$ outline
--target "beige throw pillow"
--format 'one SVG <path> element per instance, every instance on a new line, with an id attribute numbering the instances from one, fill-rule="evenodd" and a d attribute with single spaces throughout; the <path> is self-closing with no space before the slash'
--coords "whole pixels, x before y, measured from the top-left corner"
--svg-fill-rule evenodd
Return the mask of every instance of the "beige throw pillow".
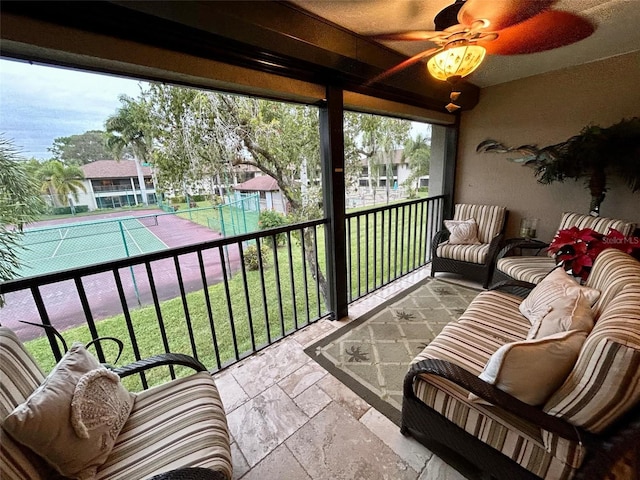
<path id="1" fill-rule="evenodd" d="M 527 339 L 534 339 L 546 337 L 553 334 L 563 332 L 570 330 L 576 330 L 583 331 L 588 334 L 593 329 L 594 323 L 594 314 L 590 304 L 581 291 L 576 297 L 562 297 L 553 302 L 550 306 L 550 311 L 543 317 L 535 321 L 528 333 Z"/>
<path id="2" fill-rule="evenodd" d="M 522 302 L 519 307 L 520 312 L 533 324 L 549 313 L 552 303 L 559 299 L 568 297 L 575 299 L 581 292 L 591 307 L 596 302 L 600 295 L 598 290 L 579 285 L 576 280 L 561 268 L 556 268 L 543 279 L 529 294 Z"/>
<path id="3" fill-rule="evenodd" d="M 571 371 L 576 361 L 587 334 L 577 330 L 570 331 L 558 333 L 539 339 L 514 342 L 503 345 L 491 356 L 479 378 L 491 384 L 530 405 L 542 405 L 562 384 Z M 471 393 L 470 400 L 483 402 L 483 400 Z"/>
<path id="4" fill-rule="evenodd" d="M 478 238 L 478 227 L 475 219 L 469 219 L 464 221 L 448 220 L 444 221 L 445 226 L 450 233 L 449 240 L 448 239 L 449 244 L 460 244 L 464 245 L 479 244 L 481 243 Z"/>
<path id="5" fill-rule="evenodd" d="M 29 448 L 42 457 L 63 476 L 82 480 L 94 478 L 98 467 L 105 462 L 114 445 L 116 438 L 127 419 L 133 406 L 134 395 L 125 390 L 116 374 L 107 370 L 79 343 L 75 343 L 40 386 L 25 402 L 17 407 L 3 422 L 2 428 L 17 441 Z"/>

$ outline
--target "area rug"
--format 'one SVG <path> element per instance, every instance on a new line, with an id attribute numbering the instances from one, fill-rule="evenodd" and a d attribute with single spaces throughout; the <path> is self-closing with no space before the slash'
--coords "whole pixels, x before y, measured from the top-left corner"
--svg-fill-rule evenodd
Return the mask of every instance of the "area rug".
<path id="1" fill-rule="evenodd" d="M 371 311 L 305 349 L 307 354 L 371 405 L 400 426 L 403 381 L 412 360 L 442 329 L 448 322 L 456 321 L 479 291 L 442 280 L 428 278 L 405 290 Z"/>

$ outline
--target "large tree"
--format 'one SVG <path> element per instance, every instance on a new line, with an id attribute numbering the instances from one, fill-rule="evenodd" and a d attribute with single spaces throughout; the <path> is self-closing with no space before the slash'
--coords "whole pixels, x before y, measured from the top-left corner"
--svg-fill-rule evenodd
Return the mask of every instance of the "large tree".
<path id="1" fill-rule="evenodd" d="M 387 202 L 389 201 L 394 158 L 409 136 L 411 125 L 409 121 L 400 119 L 376 115 L 347 112 L 345 116 L 345 135 L 349 138 L 344 140 L 348 148 L 346 152 L 352 151 L 364 161 L 367 166 L 369 174 L 377 185 L 381 176 L 386 176 L 385 189 Z M 371 185 L 372 191 L 375 196 L 375 187 Z"/>
<path id="2" fill-rule="evenodd" d="M 430 138 L 422 133 L 418 133 L 415 137 L 411 137 L 406 141 L 404 146 L 403 157 L 408 163 L 411 172 L 406 182 L 409 188 L 413 188 L 413 183 L 419 178 L 429 174 L 430 164 L 431 147 Z"/>
<path id="3" fill-rule="evenodd" d="M 14 278 L 20 266 L 19 251 L 22 247 L 20 241 L 24 225 L 36 219 L 44 211 L 44 204 L 39 194 L 38 184 L 28 173 L 24 163 L 20 161 L 20 155 L 11 142 L 0 135 L 0 281 L 4 281 Z M 3 299 L 0 295 L 0 306 L 3 306 Z"/>
<path id="4" fill-rule="evenodd" d="M 153 143 L 153 128 L 150 122 L 150 106 L 143 94 L 138 100 L 123 94 L 119 98 L 121 105 L 115 113 L 106 120 L 105 125 L 107 136 L 107 147 L 119 161 L 126 154 L 128 148 L 132 152 L 136 166 L 139 185 L 142 195 L 143 204 L 147 205 L 148 201 L 142 169 L 142 163 L 150 162 Z"/>
<path id="5" fill-rule="evenodd" d="M 54 159 L 43 164 L 37 172 L 37 175 L 41 183 L 40 191 L 49 194 L 53 201 L 64 206 L 69 205 L 69 197 L 73 197 L 77 203 L 78 197 L 79 191 L 87 192 L 83 182 L 84 175 L 81 169 L 74 165 L 66 165 Z"/>
<path id="6" fill-rule="evenodd" d="M 81 134 L 73 135 L 66 137 L 55 138 L 52 147 L 47 149 L 52 153 L 53 159 L 61 161 L 69 165 L 75 165 L 80 166 L 95 161 L 111 158 L 111 153 L 106 144 L 107 137 L 105 132 L 96 130 L 92 130 Z"/>
<path id="7" fill-rule="evenodd" d="M 138 99 L 138 107 L 127 99 L 127 109 L 133 112 L 143 112 L 148 116 L 135 124 L 142 127 L 138 133 L 142 139 L 154 138 L 152 158 L 162 180 L 175 188 L 206 178 L 232 175 L 232 166 L 249 165 L 256 167 L 276 180 L 285 198 L 293 220 L 302 221 L 322 217 L 319 176 L 320 170 L 319 120 L 317 108 L 282 102 L 162 85 L 154 85 Z M 371 115 L 347 114 L 345 118 L 345 169 L 350 176 L 358 175 L 363 158 L 379 157 L 390 174 L 392 157 L 408 136 L 410 122 Z M 316 265 L 311 232 L 305 232 L 305 243 L 309 248 L 305 255 L 310 272 L 316 273 L 323 292 L 327 290 L 324 274 Z"/>

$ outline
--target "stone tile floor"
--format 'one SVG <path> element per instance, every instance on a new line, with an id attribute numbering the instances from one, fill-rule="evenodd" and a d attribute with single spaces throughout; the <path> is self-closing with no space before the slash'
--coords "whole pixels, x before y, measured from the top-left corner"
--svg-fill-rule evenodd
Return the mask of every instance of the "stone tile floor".
<path id="1" fill-rule="evenodd" d="M 303 352 L 304 348 L 429 275 L 429 267 L 425 267 L 350 305 L 348 318 L 337 321 L 322 320 L 223 371 L 215 376 L 226 410 L 232 441 L 232 454 L 234 466 L 234 479 L 251 480 L 317 480 L 326 479 L 349 480 L 424 480 L 428 479 L 461 480 L 465 477 L 417 442 L 400 434 L 399 428 L 322 368 Z M 459 282 L 478 288 L 477 284 Z"/>

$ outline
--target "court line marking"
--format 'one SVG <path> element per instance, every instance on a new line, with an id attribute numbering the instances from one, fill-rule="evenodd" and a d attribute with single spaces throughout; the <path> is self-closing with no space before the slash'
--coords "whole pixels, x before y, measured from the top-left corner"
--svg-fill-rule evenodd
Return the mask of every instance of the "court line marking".
<path id="1" fill-rule="evenodd" d="M 57 253 L 69 232 L 69 228 L 67 228 L 62 238 L 60 239 L 56 248 L 49 258 L 55 258 Z"/>
<path id="2" fill-rule="evenodd" d="M 124 223 L 122 223 L 122 226 L 125 231 L 131 239 L 135 245 L 135 246 L 137 249 L 139 254 L 140 254 L 144 253 L 140 246 Z M 126 237 L 124 240 L 125 240 L 126 243 Z"/>

